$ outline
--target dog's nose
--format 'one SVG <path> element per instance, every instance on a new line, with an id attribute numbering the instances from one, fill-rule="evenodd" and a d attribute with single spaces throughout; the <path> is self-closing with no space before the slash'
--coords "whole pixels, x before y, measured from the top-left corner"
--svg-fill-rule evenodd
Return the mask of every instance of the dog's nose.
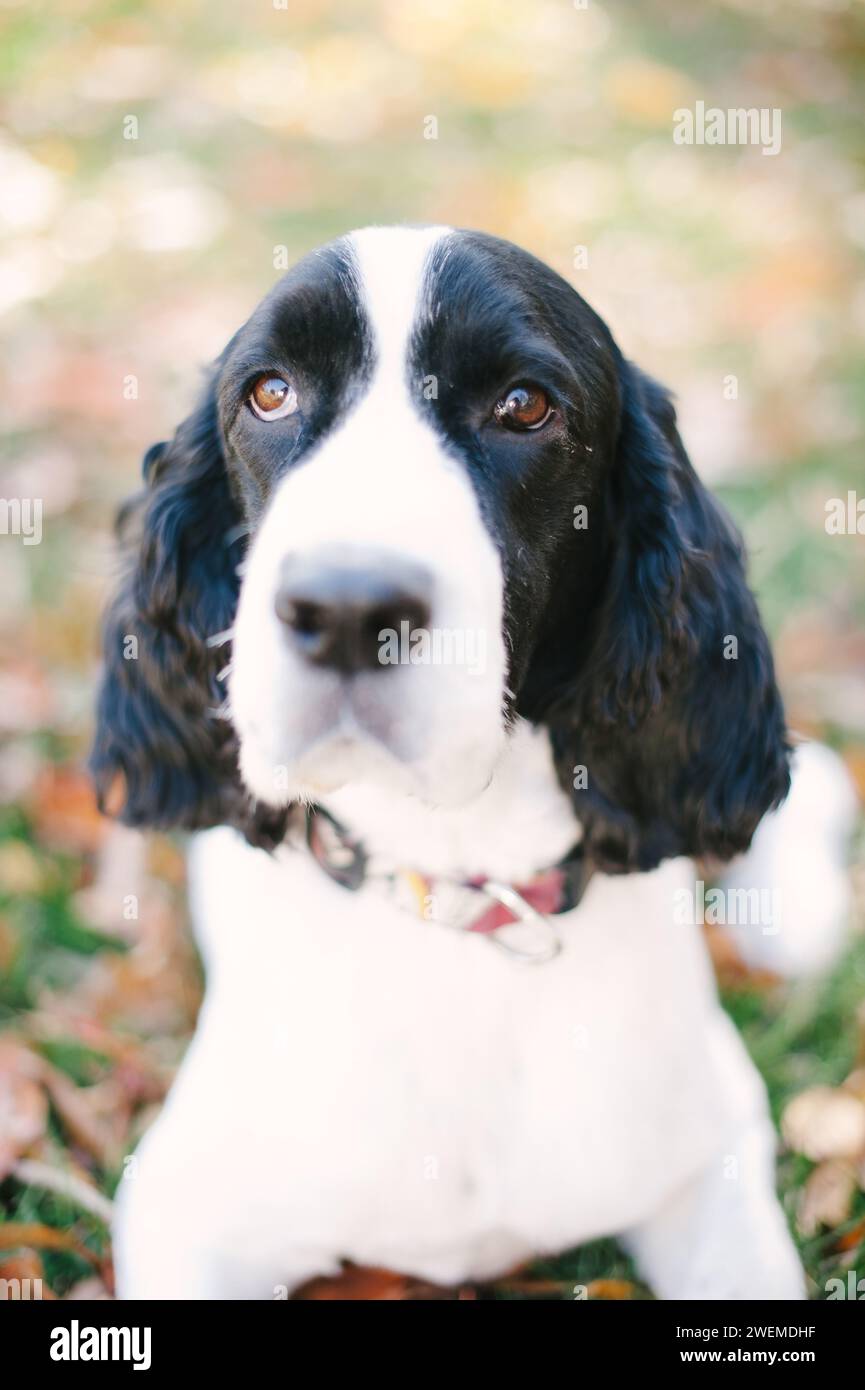
<path id="1" fill-rule="evenodd" d="M 388 639 L 393 632 L 401 643 L 406 632 L 429 628 L 431 577 L 422 567 L 389 557 L 371 562 L 289 556 L 283 563 L 275 605 L 276 615 L 285 626 L 294 649 L 308 662 L 348 674 L 382 668 L 390 663 Z"/>

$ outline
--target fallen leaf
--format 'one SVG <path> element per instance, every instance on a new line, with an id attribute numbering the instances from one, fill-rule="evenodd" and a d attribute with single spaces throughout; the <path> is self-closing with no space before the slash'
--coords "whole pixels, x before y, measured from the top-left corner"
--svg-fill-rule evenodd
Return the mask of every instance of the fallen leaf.
<path id="1" fill-rule="evenodd" d="M 865 1067 L 858 1067 L 843 1081 L 843 1089 L 849 1092 L 864 1102 L 865 1102 Z"/>
<path id="2" fill-rule="evenodd" d="M 5 915 L 0 914 L 0 977 L 9 972 L 18 950 L 18 939 L 10 921 Z"/>
<path id="3" fill-rule="evenodd" d="M 816 1086 L 801 1093 L 788 1104 L 782 1117 L 781 1126 L 783 1136 L 790 1148 L 817 1162 L 830 1158 L 855 1157 L 865 1148 L 865 1103 L 848 1092 L 826 1086 Z"/>
<path id="4" fill-rule="evenodd" d="M 182 849 L 165 835 L 153 834 L 147 840 L 148 862 L 148 870 L 154 877 L 175 887 L 181 888 L 186 884 L 187 866 L 186 856 Z"/>
<path id="5" fill-rule="evenodd" d="M 730 934 L 722 927 L 708 923 L 703 926 L 704 936 L 716 978 L 721 988 L 728 989 L 748 987 L 760 991 L 769 990 L 778 984 L 779 976 L 767 970 L 752 967 L 744 960 Z"/>
<path id="6" fill-rule="evenodd" d="M 41 1258 L 35 1250 L 29 1249 L 23 1249 L 16 1255 L 8 1258 L 0 1263 L 0 1279 L 35 1279 L 43 1277 L 43 1268 Z"/>
<path id="7" fill-rule="evenodd" d="M 26 1020 L 27 1036 L 42 1042 L 75 1038 L 95 1051 L 102 1053 L 117 1065 L 116 1079 L 130 1099 L 160 1099 L 165 1095 L 171 1076 L 164 1063 L 156 1058 L 147 1044 L 139 1038 L 114 1031 L 90 1016 L 64 1012 L 63 1005 L 68 999 L 68 992 L 63 1001 L 56 1000 L 57 1006 L 53 1012 L 32 1012 Z"/>
<path id="8" fill-rule="evenodd" d="M 17 1160 L 44 1134 L 48 1116 L 47 1100 L 42 1088 L 21 1064 L 19 1053 L 26 1050 L 4 1046 L 0 1055 L 0 1180 L 9 1173 Z"/>
<path id="9" fill-rule="evenodd" d="M 46 1064 L 43 1075 L 45 1085 L 59 1117 L 72 1140 L 94 1158 L 102 1168 L 111 1168 L 119 1157 L 121 1149 L 121 1133 L 125 1128 L 127 1119 L 121 1089 L 110 1080 L 87 1087 L 79 1087 L 58 1069 Z M 106 1093 L 111 1097 L 109 1105 L 104 1104 Z"/>
<path id="10" fill-rule="evenodd" d="M 26 1223 L 6 1222 L 0 1224 L 0 1250 L 16 1250 L 23 1247 L 33 1247 L 66 1251 L 74 1254 L 94 1265 L 100 1264 L 99 1257 L 81 1242 L 70 1232 L 63 1231 L 38 1223 Z"/>
<path id="11" fill-rule="evenodd" d="M 108 830 L 110 823 L 98 811 L 92 781 L 83 769 L 72 766 L 51 766 L 46 767 L 36 783 L 31 796 L 29 806 L 39 841 L 49 847 L 78 854 L 92 851 L 100 845 Z"/>
<path id="12" fill-rule="evenodd" d="M 23 732 L 27 733 L 50 724 L 55 715 L 55 702 L 45 674 L 33 660 L 22 659 L 18 661 L 5 662 L 5 668 L 0 674 L 0 727 L 4 732 L 16 734 Z"/>
<path id="13" fill-rule="evenodd" d="M 105 813 L 108 817 L 119 817 L 125 805 L 126 799 L 126 783 L 122 773 L 118 772 L 112 779 L 108 787 L 103 793 L 103 802 Z"/>
<path id="14" fill-rule="evenodd" d="M 835 1245 L 835 1249 L 840 1252 L 847 1252 L 858 1249 L 859 1245 L 865 1243 L 865 1220 L 864 1218 L 838 1239 Z"/>
<path id="15" fill-rule="evenodd" d="M 800 1195 L 798 1207 L 798 1226 L 803 1235 L 813 1237 L 822 1226 L 833 1227 L 840 1225 L 848 1219 L 853 1198 L 857 1186 L 855 1169 L 851 1163 L 842 1159 L 830 1159 L 822 1162 L 811 1172 Z"/>
<path id="16" fill-rule="evenodd" d="M 634 1285 L 628 1281 L 617 1279 L 600 1279 L 590 1282 L 587 1286 L 587 1295 L 589 1299 L 612 1300 L 630 1300 L 634 1294 Z"/>
<path id="17" fill-rule="evenodd" d="M 560 1297 L 566 1294 L 572 1294 L 575 1282 L 549 1278 L 533 1278 L 525 1275 L 524 1277 L 506 1277 L 495 1282 L 493 1287 L 498 1291 L 528 1297 Z"/>
<path id="18" fill-rule="evenodd" d="M 122 1136 L 128 1122 L 128 1107 L 122 1087 L 112 1079 L 87 1087 L 79 1087 L 59 1069 L 15 1039 L 9 1038 L 0 1043 L 0 1173 L 9 1171 L 13 1162 L 44 1134 L 47 1115 L 47 1093 L 68 1135 L 104 1168 L 112 1167 L 122 1150 Z"/>
<path id="19" fill-rule="evenodd" d="M 28 1301 L 40 1301 L 55 1300 L 55 1295 L 47 1283 L 41 1259 L 35 1250 L 23 1248 L 18 1254 L 0 1262 L 0 1283 L 5 1291 L 4 1296 L 11 1301 Z"/>
<path id="20" fill-rule="evenodd" d="M 860 799 L 865 803 L 865 748 L 860 743 L 844 750 L 844 761 L 857 789 Z"/>
<path id="21" fill-rule="evenodd" d="M 412 1281 L 405 1276 L 380 1268 L 347 1265 L 339 1275 L 313 1279 L 296 1291 L 292 1297 L 302 1300 L 364 1301 L 404 1301 L 411 1298 Z"/>
<path id="22" fill-rule="evenodd" d="M 32 848 L 22 840 L 9 839 L 0 846 L 0 878 L 5 892 L 14 897 L 37 893 L 44 885 L 44 875 L 38 859 Z"/>
<path id="23" fill-rule="evenodd" d="M 93 882 L 76 894 L 73 901 L 78 914 L 87 924 L 108 934 L 134 940 L 138 937 L 138 920 L 140 903 L 146 892 L 144 873 L 146 846 L 142 832 L 111 822 L 98 851 Z"/>
<path id="24" fill-rule="evenodd" d="M 65 1296 L 64 1301 L 110 1301 L 112 1297 L 102 1279 L 96 1276 L 92 1276 L 81 1280 L 71 1287 Z"/>
<path id="25" fill-rule="evenodd" d="M 82 1210 L 94 1216 L 110 1229 L 113 1216 L 113 1203 L 104 1196 L 82 1172 L 67 1170 L 36 1159 L 22 1159 L 14 1166 L 13 1173 L 17 1180 L 26 1185 L 40 1187 L 63 1196 Z"/>

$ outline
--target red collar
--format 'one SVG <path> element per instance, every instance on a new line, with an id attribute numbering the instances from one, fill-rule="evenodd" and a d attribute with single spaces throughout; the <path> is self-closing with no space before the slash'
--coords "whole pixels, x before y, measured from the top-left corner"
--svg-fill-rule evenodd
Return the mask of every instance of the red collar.
<path id="1" fill-rule="evenodd" d="M 421 916 L 426 916 L 422 904 L 433 900 L 438 887 L 464 890 L 484 897 L 484 907 L 476 914 L 469 910 L 463 921 L 445 923 L 465 932 L 485 935 L 496 945 L 530 964 L 551 959 L 561 949 L 557 931 L 548 918 L 572 911 L 581 900 L 591 873 L 582 845 L 577 843 L 559 863 L 540 871 L 527 882 L 513 885 L 485 877 L 454 879 L 428 875 L 409 869 L 371 873 L 369 857 L 362 843 L 321 806 L 306 809 L 306 843 L 317 864 L 337 885 L 354 892 L 370 881 L 380 882 L 393 889 L 399 880 L 410 887 Z M 540 949 L 526 950 L 496 935 L 502 928 L 517 924 L 532 927 L 542 939 Z"/>

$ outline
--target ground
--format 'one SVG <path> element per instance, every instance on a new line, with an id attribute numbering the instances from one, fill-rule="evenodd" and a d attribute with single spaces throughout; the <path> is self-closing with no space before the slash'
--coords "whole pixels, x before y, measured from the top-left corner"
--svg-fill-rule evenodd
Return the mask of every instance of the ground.
<path id="1" fill-rule="evenodd" d="M 435 221 L 480 227 L 525 244 L 568 278 L 608 320 L 626 353 L 676 391 L 685 440 L 699 470 L 732 507 L 748 542 L 753 582 L 774 641 L 791 726 L 836 745 L 865 789 L 865 538 L 855 530 L 865 403 L 865 200 L 862 189 L 865 10 L 822 0 L 628 3 L 495 0 L 308 0 L 239 9 L 223 0 L 69 0 L 60 13 L 37 2 L 4 6 L 0 162 L 0 370 L 7 385 L 0 496 L 41 502 L 41 536 L 0 532 L 0 1124 L 0 1277 L 41 1277 L 55 1296 L 111 1289 L 106 1207 L 134 1141 L 159 1103 L 192 1029 L 201 976 L 184 927 L 182 846 L 162 837 L 144 842 L 99 820 L 83 768 L 92 717 L 99 615 L 114 567 L 109 530 L 116 503 L 136 485 L 139 458 L 190 408 L 200 373 L 286 263 L 325 239 L 366 221 Z M 811 1092 L 805 1120 L 785 1127 L 778 1181 L 817 1298 L 836 1273 L 865 1272 L 865 1162 L 837 1115 L 863 1105 L 865 942 L 860 933 L 830 980 L 789 986 L 746 972 L 713 940 L 726 1001 L 767 1081 L 779 1121 L 792 1097 Z M 570 1298 L 581 1284 L 591 1297 L 642 1296 L 626 1260 L 606 1241 L 467 1296 Z M 674 144 L 674 112 L 697 104 L 780 111 L 782 148 Z M 354 1273 L 342 1291 L 389 1297 L 428 1293 L 391 1277 Z M 853 525 L 831 534 L 825 522 L 853 490 Z"/>

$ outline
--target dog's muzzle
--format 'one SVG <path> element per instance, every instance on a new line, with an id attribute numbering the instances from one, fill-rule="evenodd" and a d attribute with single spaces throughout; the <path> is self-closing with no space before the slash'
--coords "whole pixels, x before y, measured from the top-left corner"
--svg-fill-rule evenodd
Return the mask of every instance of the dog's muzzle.
<path id="1" fill-rule="evenodd" d="M 320 554 L 302 557 L 290 556 L 283 562 L 274 608 L 294 652 L 308 663 L 349 675 L 386 668 L 381 656 L 385 633 L 402 631 L 405 623 L 412 632 L 430 627 L 433 579 L 423 567 L 393 559 L 341 560 L 336 555 Z"/>

